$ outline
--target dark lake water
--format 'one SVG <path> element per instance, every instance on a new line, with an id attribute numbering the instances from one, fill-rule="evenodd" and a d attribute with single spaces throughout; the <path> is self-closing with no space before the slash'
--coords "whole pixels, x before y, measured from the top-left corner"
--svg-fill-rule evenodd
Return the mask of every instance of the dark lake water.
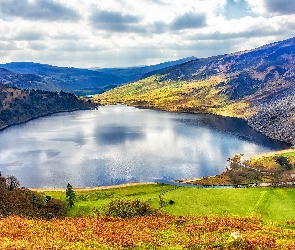
<path id="1" fill-rule="evenodd" d="M 41 118 L 19 125 L 10 127 L 0 132 L 0 170 L 4 176 L 15 175 L 20 181 L 22 186 L 31 187 L 65 187 L 69 181 L 74 187 L 84 187 L 119 184 L 129 182 L 161 181 L 214 175 L 223 172 L 227 164 L 227 158 L 234 156 L 235 154 L 244 153 L 246 158 L 253 154 L 286 148 L 286 144 L 274 141 L 254 131 L 242 120 L 211 115 L 179 114 L 122 106 L 106 106 L 90 111 L 78 111 L 70 113 L 61 113 Z"/>

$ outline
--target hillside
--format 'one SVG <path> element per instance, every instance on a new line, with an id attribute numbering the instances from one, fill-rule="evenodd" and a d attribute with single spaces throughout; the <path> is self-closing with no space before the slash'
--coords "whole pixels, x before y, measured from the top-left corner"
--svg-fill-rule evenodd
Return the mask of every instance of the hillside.
<path id="1" fill-rule="evenodd" d="M 82 109 L 94 107 L 94 104 L 88 101 L 82 99 L 78 99 L 75 95 L 61 91 L 59 92 L 52 92 L 41 90 L 23 90 L 1 84 L 0 85 L 0 130 L 4 128 L 9 125 L 17 123 L 25 122 L 31 119 L 45 115 L 57 112 L 66 111 L 70 111 L 78 109 Z"/>
<path id="2" fill-rule="evenodd" d="M 46 80 L 42 77 L 38 75 L 30 73 L 16 73 L 6 69 L 2 68 L 0 68 L 0 83 L 1 83 L 8 86 L 20 88 L 26 89 L 25 88 L 35 89 L 39 89 L 51 91 L 60 90 L 60 88 L 56 85 Z"/>
<path id="3" fill-rule="evenodd" d="M 93 98 L 103 104 L 123 103 L 134 106 L 156 108 L 169 111 L 180 112 L 209 113 L 246 119 L 250 126 L 272 138 L 295 144 L 295 134 L 293 130 L 295 123 L 294 115 L 295 105 L 295 37 L 287 40 L 266 45 L 252 50 L 206 58 L 198 59 L 173 67 L 160 74 L 156 74 L 132 84 L 120 87 L 97 96 Z"/>
<path id="4" fill-rule="evenodd" d="M 13 63 L 1 64 L 0 67 L 1 68 L 14 72 L 16 74 L 21 74 L 26 76 L 30 75 L 40 79 L 47 84 L 37 86 L 39 89 L 57 91 L 61 90 L 70 92 L 76 90 L 87 88 L 100 88 L 105 87 L 109 85 L 118 85 L 123 84 L 124 80 L 116 76 L 95 71 L 86 69 L 82 69 L 67 67 L 60 67 L 44 64 L 35 63 L 29 62 L 11 62 Z M 35 88 L 36 86 L 31 84 L 32 83 L 28 81 L 23 83 L 21 87 L 26 88 Z M 46 85 L 50 85 L 49 89 Z"/>

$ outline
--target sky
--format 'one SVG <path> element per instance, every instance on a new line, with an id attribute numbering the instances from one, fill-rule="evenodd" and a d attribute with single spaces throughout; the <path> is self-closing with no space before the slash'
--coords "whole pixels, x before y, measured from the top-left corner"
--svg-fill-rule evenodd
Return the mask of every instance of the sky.
<path id="1" fill-rule="evenodd" d="M 192 56 L 200 58 L 246 50 L 255 48 L 265 44 L 290 38 L 295 36 L 295 0 L 130 0 L 0 0 L 0 63 L 20 61 L 44 63 L 59 66 L 84 68 L 97 67 L 126 67 L 146 65 L 150 65 Z"/>

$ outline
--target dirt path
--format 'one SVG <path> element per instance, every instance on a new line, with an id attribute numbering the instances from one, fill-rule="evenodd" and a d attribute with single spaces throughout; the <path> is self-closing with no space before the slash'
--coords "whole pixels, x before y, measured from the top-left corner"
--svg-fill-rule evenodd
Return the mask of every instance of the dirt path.
<path id="1" fill-rule="evenodd" d="M 117 188 L 133 186 L 140 185 L 145 185 L 156 184 L 153 182 L 140 182 L 138 183 L 129 183 L 117 185 L 107 186 L 93 187 L 77 188 L 73 188 L 74 191 L 88 191 L 99 190 L 108 189 Z M 40 192 L 57 191 L 64 191 L 67 189 L 65 188 L 29 188 L 30 190 Z"/>
<path id="2" fill-rule="evenodd" d="M 249 158 L 252 159 L 259 159 L 257 158 L 272 156 L 278 154 L 293 152 L 295 152 L 295 150 L 293 149 L 284 149 L 286 150 L 273 151 L 261 154 L 254 155 Z"/>

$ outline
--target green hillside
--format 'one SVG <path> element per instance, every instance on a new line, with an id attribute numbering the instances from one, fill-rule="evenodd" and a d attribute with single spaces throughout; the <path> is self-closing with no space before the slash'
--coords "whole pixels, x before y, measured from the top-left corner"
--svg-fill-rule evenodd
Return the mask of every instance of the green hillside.
<path id="1" fill-rule="evenodd" d="M 99 99 L 101 104 L 111 104 L 122 103 L 138 107 L 144 107 L 155 108 L 168 111 L 179 112 L 205 112 L 227 116 L 241 117 L 250 116 L 244 112 L 245 108 L 249 106 L 244 100 L 235 101 L 231 100 L 225 93 L 227 88 L 223 78 L 214 76 L 204 80 L 198 81 L 180 81 L 162 80 L 163 76 L 159 75 L 155 75 L 132 84 L 126 85 L 104 93 L 96 97 Z"/>

